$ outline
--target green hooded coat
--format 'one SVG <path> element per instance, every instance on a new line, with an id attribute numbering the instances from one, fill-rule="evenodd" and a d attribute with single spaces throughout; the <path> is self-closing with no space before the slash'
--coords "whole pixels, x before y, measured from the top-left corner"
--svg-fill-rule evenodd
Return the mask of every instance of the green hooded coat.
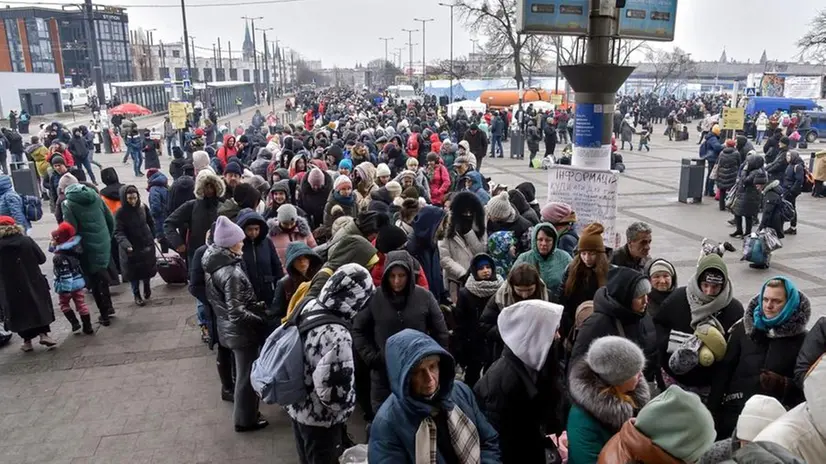
<path id="1" fill-rule="evenodd" d="M 71 224 L 81 238 L 83 247 L 83 253 L 81 257 L 81 264 L 85 272 L 90 275 L 108 268 L 111 257 L 111 242 L 114 229 L 114 220 L 109 210 L 94 189 L 82 184 L 75 184 L 68 187 L 65 192 L 66 199 L 62 206 L 64 221 Z"/>
<path id="2" fill-rule="evenodd" d="M 553 225 L 549 223 L 541 223 L 534 227 L 531 236 L 531 250 L 520 254 L 513 266 L 522 263 L 527 263 L 535 265 L 548 289 L 555 289 L 559 287 L 568 264 L 572 261 L 572 257 L 567 253 L 557 248 L 558 237 L 555 229 Z M 550 253 L 543 257 L 539 252 L 537 244 L 537 236 L 540 231 L 544 231 L 549 235 L 553 237 L 554 242 Z"/>

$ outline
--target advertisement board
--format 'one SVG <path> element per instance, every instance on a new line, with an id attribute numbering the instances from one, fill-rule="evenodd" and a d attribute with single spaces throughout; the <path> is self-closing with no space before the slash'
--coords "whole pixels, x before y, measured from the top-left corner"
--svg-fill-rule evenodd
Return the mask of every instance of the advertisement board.
<path id="1" fill-rule="evenodd" d="M 625 8 L 619 9 L 619 35 L 625 38 L 660 41 L 673 41 L 677 8 L 677 0 L 627 0 Z"/>
<path id="2" fill-rule="evenodd" d="M 517 5 L 517 32 L 525 34 L 538 34 L 579 36 L 587 34 L 589 28 L 590 0 L 520 0 Z"/>
<path id="3" fill-rule="evenodd" d="M 784 83 L 783 96 L 788 98 L 820 99 L 822 83 L 823 79 L 819 76 L 787 76 Z"/>

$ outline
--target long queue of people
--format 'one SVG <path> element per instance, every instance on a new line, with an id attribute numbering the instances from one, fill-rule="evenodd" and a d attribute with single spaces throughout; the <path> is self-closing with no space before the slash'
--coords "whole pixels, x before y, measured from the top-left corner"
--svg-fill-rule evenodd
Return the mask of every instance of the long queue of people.
<path id="1" fill-rule="evenodd" d="M 603 243 L 603 227 L 596 223 L 578 227 L 576 211 L 564 203 L 540 204 L 530 182 L 506 191 L 482 176 L 478 165 L 486 153 L 474 115 L 465 115 L 467 128 L 463 133 L 433 105 L 400 105 L 388 98 L 380 107 L 360 94 L 334 89 L 300 97 L 310 117 L 301 124 L 224 138 L 222 145 L 175 153 L 169 169 L 173 184 L 158 169 L 146 171 L 149 205 L 143 205 L 137 185 L 121 185 L 114 170 L 102 172 L 103 190 L 79 181 L 55 156 L 50 160 L 57 177 L 56 215 L 60 224 L 53 234 L 56 293 L 73 330 L 93 332 L 82 289 L 90 286 L 104 327 L 115 312 L 108 291 L 111 274 L 120 271 L 139 305 L 152 296 L 148 281 L 156 272 L 154 241 L 187 257 L 190 287 L 205 342 L 216 351 L 221 399 L 233 403 L 233 426 L 240 433 L 267 427 L 250 374 L 263 343 L 285 321 L 299 327 L 306 393 L 284 408 L 292 421 L 298 455 L 303 463 L 333 463 L 352 444 L 346 425 L 357 406 L 367 422 L 369 462 L 483 462 L 656 463 L 741 461 L 744 455 L 768 453 L 791 462 L 818 462 L 826 447 L 819 433 L 824 410 L 814 391 L 822 391 L 826 366 L 817 362 L 826 349 L 826 323 L 822 318 L 809 333 L 810 299 L 787 277 L 771 277 L 745 307 L 736 299 L 726 265 L 715 250 L 701 258 L 689 283 L 679 288 L 675 267 L 665 259 L 650 257 L 653 230 L 642 222 L 628 227 L 625 246 L 612 251 Z M 54 319 L 46 281 L 39 272 L 46 256 L 9 216 L 0 217 L 0 259 L 3 287 L 22 291 L 0 293 L 6 326 L 24 338 L 23 351 L 32 351 L 32 339 L 50 347 L 49 325 Z"/>

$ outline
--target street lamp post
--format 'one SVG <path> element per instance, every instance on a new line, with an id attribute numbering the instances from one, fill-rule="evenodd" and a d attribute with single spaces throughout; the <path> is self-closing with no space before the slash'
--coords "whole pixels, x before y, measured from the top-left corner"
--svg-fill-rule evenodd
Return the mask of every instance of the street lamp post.
<path id="1" fill-rule="evenodd" d="M 270 97 L 271 101 L 273 101 L 272 92 L 270 91 L 269 82 L 268 56 L 267 35 L 266 36 L 267 31 L 273 30 L 272 26 L 267 28 L 263 28 L 253 29 L 263 32 L 264 50 L 263 63 L 264 61 L 264 74 L 265 80 L 264 84 L 266 88 L 267 93 Z"/>
<path id="2" fill-rule="evenodd" d="M 256 50 L 255 27 L 254 20 L 263 20 L 263 17 L 250 17 L 242 16 L 242 19 L 249 20 L 251 23 L 251 29 L 253 30 L 252 39 L 253 50 L 254 68 L 254 78 L 253 80 L 255 96 L 257 105 L 260 105 L 260 98 L 258 82 L 259 81 L 257 59 Z"/>
<path id="3" fill-rule="evenodd" d="M 425 84 L 426 78 L 426 23 L 434 21 L 434 19 L 414 19 L 414 21 L 421 22 L 422 26 L 423 39 L 422 46 L 423 50 L 422 51 L 422 91 L 424 91 Z"/>
<path id="4" fill-rule="evenodd" d="M 454 75 L 453 62 L 454 58 L 453 57 L 454 23 L 453 17 L 455 4 L 448 4 L 439 2 L 440 7 L 441 6 L 450 8 L 450 77 L 450 103 L 453 103 L 453 79 Z"/>
<path id="5" fill-rule="evenodd" d="M 409 48 L 409 77 L 412 81 L 413 72 L 412 65 L 413 53 L 412 49 L 413 45 L 412 40 L 412 35 L 414 32 L 418 32 L 418 29 L 402 29 L 402 31 L 407 32 L 409 36 L 408 44 Z"/>
<path id="6" fill-rule="evenodd" d="M 388 42 L 394 39 L 392 38 L 379 37 L 379 40 L 383 40 L 385 43 L 385 53 L 383 66 L 384 70 L 384 76 L 383 81 L 384 79 L 385 86 L 389 85 L 388 71 L 387 67 L 388 61 Z"/>
<path id="7" fill-rule="evenodd" d="M 472 54 L 473 54 L 478 63 L 478 65 L 477 65 L 480 76 L 481 78 L 481 67 L 482 65 L 477 54 L 476 49 L 478 45 L 479 39 L 471 39 L 471 41 L 473 45 L 473 50 Z"/>
<path id="8" fill-rule="evenodd" d="M 187 25 L 186 12 L 185 0 L 181 0 L 181 7 L 183 26 L 183 35 L 185 51 L 185 55 L 187 68 L 187 78 L 191 78 L 191 59 L 189 45 L 189 38 Z"/>

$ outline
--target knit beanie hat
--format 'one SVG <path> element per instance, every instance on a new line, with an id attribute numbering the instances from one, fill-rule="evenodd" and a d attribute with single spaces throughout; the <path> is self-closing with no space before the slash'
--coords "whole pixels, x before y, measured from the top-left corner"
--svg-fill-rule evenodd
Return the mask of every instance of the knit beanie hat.
<path id="1" fill-rule="evenodd" d="M 698 395 L 685 391 L 678 386 L 673 385 L 647 403 L 639 412 L 635 424 L 636 428 L 646 436 L 655 444 L 674 457 L 685 462 L 697 462 L 714 443 L 716 436 L 714 421 L 711 414 L 702 402 Z"/>
<path id="2" fill-rule="evenodd" d="M 247 208 L 256 209 L 261 199 L 261 193 L 251 185 L 247 183 L 241 183 L 233 190 L 233 199 L 240 208 Z"/>
<path id="3" fill-rule="evenodd" d="M 277 221 L 281 224 L 286 223 L 290 223 L 296 221 L 298 216 L 296 208 L 290 204 L 284 204 L 279 206 L 277 210 Z"/>
<path id="4" fill-rule="evenodd" d="M 703 257 L 698 263 L 696 273 L 698 285 L 704 282 L 718 285 L 725 286 L 727 279 L 728 268 L 722 258 L 716 254 L 711 254 Z"/>
<path id="5" fill-rule="evenodd" d="M 192 159 L 193 165 L 196 171 L 199 171 L 209 166 L 209 156 L 207 152 L 202 150 L 197 151 L 193 152 Z"/>
<path id="6" fill-rule="evenodd" d="M 343 188 L 348 188 L 352 189 L 353 185 L 349 177 L 344 175 L 339 175 L 336 179 L 334 183 L 334 191 L 338 191 Z"/>
<path id="7" fill-rule="evenodd" d="M 239 164 L 235 162 L 229 162 L 224 170 L 224 174 L 234 173 L 235 174 L 239 175 L 239 176 L 243 174 L 243 170 L 240 164 Z"/>
<path id="8" fill-rule="evenodd" d="M 338 167 L 340 169 L 346 169 L 350 171 L 352 171 L 353 167 L 353 162 L 349 159 L 345 159 L 341 161 L 340 160 Z"/>
<path id="9" fill-rule="evenodd" d="M 746 402 L 738 419 L 736 429 L 736 438 L 740 440 L 751 441 L 770 424 L 786 413 L 784 406 L 778 400 L 773 397 L 762 395 L 754 395 Z"/>
<path id="10" fill-rule="evenodd" d="M 13 217 L 7 216 L 0 216 L 0 226 L 11 226 L 16 225 L 15 219 Z"/>
<path id="11" fill-rule="evenodd" d="M 321 169 L 313 168 L 315 169 L 311 169 L 307 177 L 308 182 L 312 188 L 320 188 L 324 185 L 325 181 L 325 175 Z"/>
<path id="12" fill-rule="evenodd" d="M 160 171 L 159 169 L 155 168 L 150 168 L 149 170 L 148 168 L 145 174 L 147 179 L 149 179 L 156 173 Z"/>
<path id="13" fill-rule="evenodd" d="M 72 174 L 67 172 L 60 177 L 58 184 L 58 193 L 65 192 L 65 190 L 68 186 L 79 183 L 78 179 Z"/>
<path id="14" fill-rule="evenodd" d="M 620 385 L 641 373 L 645 365 L 645 357 L 641 348 L 631 341 L 623 337 L 615 336 L 607 336 L 596 339 L 592 342 L 586 354 L 586 364 L 604 381 L 613 386 Z"/>
<path id="15" fill-rule="evenodd" d="M 718 124 L 714 124 L 711 130 L 712 133 L 719 136 L 721 132 L 721 128 Z"/>
<path id="16" fill-rule="evenodd" d="M 390 181 L 384 186 L 390 194 L 392 198 L 396 198 L 400 196 L 402 192 L 401 186 L 398 182 L 394 181 Z"/>
<path id="17" fill-rule="evenodd" d="M 394 225 L 387 225 L 379 229 L 375 245 L 378 251 L 384 254 L 400 249 L 407 242 L 408 238 L 404 230 Z"/>
<path id="18" fill-rule="evenodd" d="M 728 139 L 725 143 L 725 146 L 731 148 L 735 148 L 736 146 L 736 141 L 732 139 Z"/>
<path id="19" fill-rule="evenodd" d="M 418 199 L 420 195 L 419 196 L 419 192 L 417 188 L 413 186 L 412 186 L 403 190 L 401 194 L 401 197 L 405 199 Z"/>
<path id="20" fill-rule="evenodd" d="M 55 154 L 51 157 L 50 162 L 51 166 L 53 167 L 57 165 L 66 165 L 64 158 L 60 155 Z"/>
<path id="21" fill-rule="evenodd" d="M 70 223 L 66 222 L 61 222 L 58 226 L 56 230 L 52 231 L 51 236 L 54 241 L 58 245 L 62 244 L 72 239 L 76 234 L 76 230 Z"/>
<path id="22" fill-rule="evenodd" d="M 576 222 L 576 216 L 571 206 L 565 203 L 557 202 L 550 202 L 541 209 L 541 218 L 543 222 L 549 222 L 554 225 Z"/>
<path id="23" fill-rule="evenodd" d="M 577 248 L 580 251 L 601 252 L 605 253 L 605 248 L 603 240 L 604 227 L 598 223 L 592 223 L 585 227 L 581 233 Z"/>
<path id="24" fill-rule="evenodd" d="M 220 247 L 229 248 L 241 242 L 245 239 L 245 233 L 240 227 L 225 216 L 219 216 L 216 222 L 213 237 L 213 241 L 215 245 Z"/>
<path id="25" fill-rule="evenodd" d="M 391 176 L 391 172 L 390 169 L 386 163 L 381 163 L 377 166 L 376 173 L 376 178 L 380 177 Z"/>
<path id="26" fill-rule="evenodd" d="M 485 207 L 488 219 L 492 221 L 496 221 L 509 222 L 515 219 L 518 214 L 510 202 L 509 196 L 507 192 L 501 192 L 500 194 L 490 199 Z"/>
<path id="27" fill-rule="evenodd" d="M 657 259 L 652 262 L 648 269 L 648 273 L 647 275 L 649 278 L 659 272 L 665 272 L 669 273 L 672 277 L 673 280 L 676 276 L 676 271 L 672 264 L 667 261 L 663 259 Z"/>
<path id="28" fill-rule="evenodd" d="M 386 215 L 371 211 L 363 211 L 358 214 L 355 221 L 358 228 L 364 237 L 378 233 L 379 230 L 389 222 L 388 216 Z"/>
<path id="29" fill-rule="evenodd" d="M 454 166 L 462 164 L 468 164 L 471 168 L 476 169 L 477 163 L 476 157 L 472 153 L 468 152 L 467 153 L 457 156 L 454 161 Z M 462 145 L 462 143 L 459 144 Z"/>

